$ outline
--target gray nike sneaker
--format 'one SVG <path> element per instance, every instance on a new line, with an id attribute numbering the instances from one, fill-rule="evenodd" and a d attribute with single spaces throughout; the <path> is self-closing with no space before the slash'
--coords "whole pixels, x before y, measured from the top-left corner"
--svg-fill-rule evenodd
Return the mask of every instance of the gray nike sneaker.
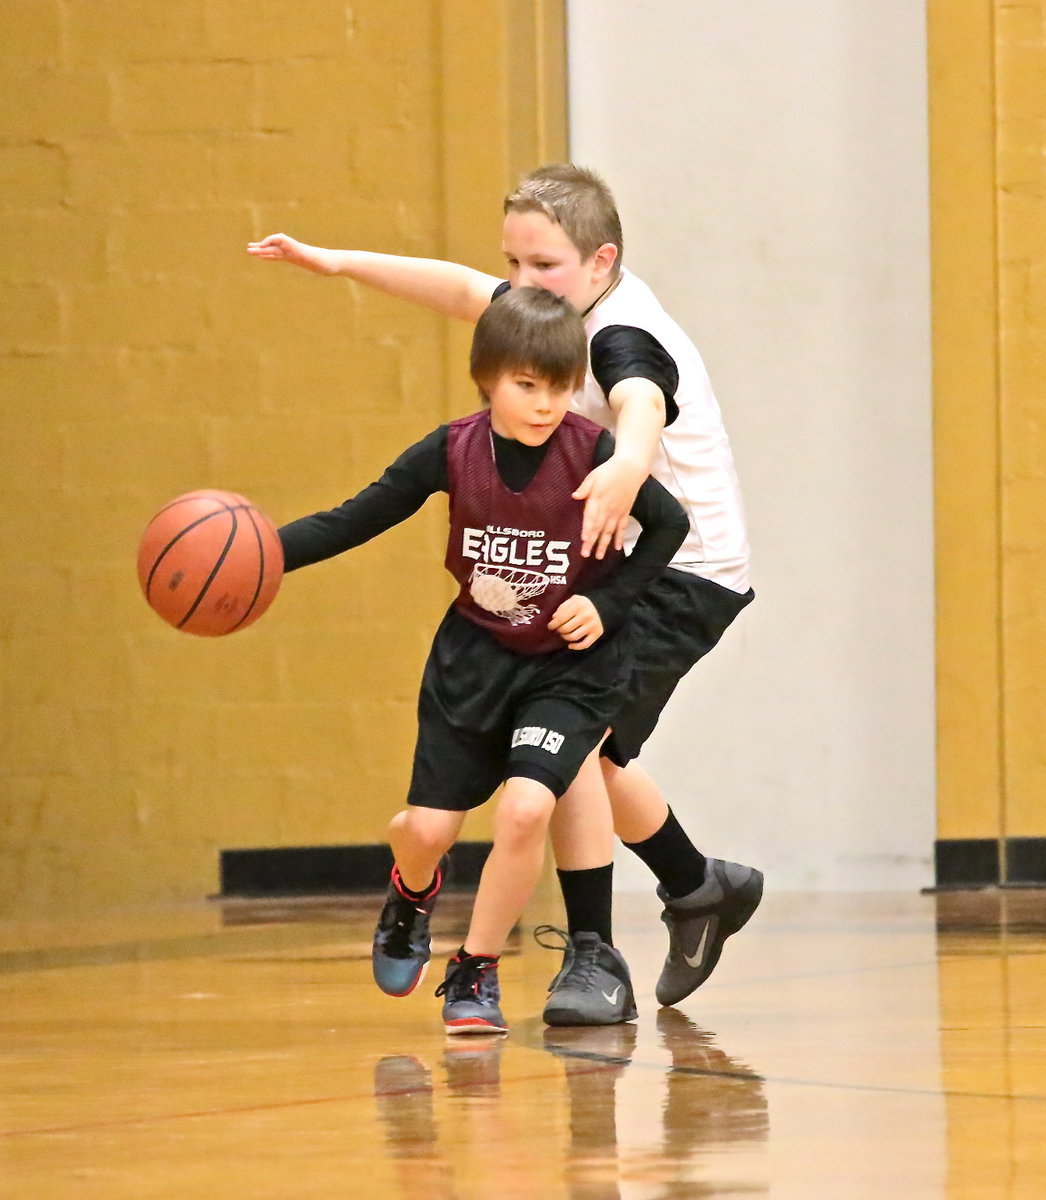
<path id="1" fill-rule="evenodd" d="M 553 1026 L 591 1026 L 610 1025 L 636 1020 L 637 1012 L 628 966 L 618 950 L 600 940 L 599 935 L 593 932 L 577 932 L 570 937 L 563 931 L 550 926 L 541 926 L 534 931 L 539 943 L 547 948 L 557 948 L 541 940 L 541 935 L 554 934 L 562 939 L 564 958 L 562 967 L 550 984 L 549 995 L 543 1014 L 544 1023 Z"/>
<path id="2" fill-rule="evenodd" d="M 665 905 L 661 918 L 669 932 L 670 948 L 654 993 L 659 1004 L 666 1006 L 678 1003 L 706 981 L 719 961 L 725 940 L 743 927 L 757 908 L 762 896 L 763 876 L 758 870 L 742 865 L 708 858 L 705 881 L 698 889 L 681 898 L 670 899 L 660 885 L 656 892 Z"/>

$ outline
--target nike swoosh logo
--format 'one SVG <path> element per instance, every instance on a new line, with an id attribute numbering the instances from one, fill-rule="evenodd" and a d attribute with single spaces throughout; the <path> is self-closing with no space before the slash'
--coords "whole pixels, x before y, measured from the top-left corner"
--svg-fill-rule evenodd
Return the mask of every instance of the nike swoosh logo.
<path id="1" fill-rule="evenodd" d="M 608 1004 L 614 1004 L 621 990 L 621 985 L 618 985 L 610 995 L 605 992 L 601 992 L 601 994 Z"/>
<path id="2" fill-rule="evenodd" d="M 702 962 L 707 941 L 711 922 L 707 920 L 696 948 L 694 955 L 683 954 L 684 959 L 691 968 L 698 968 Z"/>

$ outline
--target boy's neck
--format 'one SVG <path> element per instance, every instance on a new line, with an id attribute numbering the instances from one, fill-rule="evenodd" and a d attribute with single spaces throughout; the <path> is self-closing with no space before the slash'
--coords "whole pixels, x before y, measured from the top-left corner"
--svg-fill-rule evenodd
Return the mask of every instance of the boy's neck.
<path id="1" fill-rule="evenodd" d="M 621 279 L 620 270 L 617 275 L 600 291 L 587 307 L 582 310 L 580 314 L 583 320 L 588 317 L 591 313 L 604 299 L 610 295 L 619 283 Z"/>

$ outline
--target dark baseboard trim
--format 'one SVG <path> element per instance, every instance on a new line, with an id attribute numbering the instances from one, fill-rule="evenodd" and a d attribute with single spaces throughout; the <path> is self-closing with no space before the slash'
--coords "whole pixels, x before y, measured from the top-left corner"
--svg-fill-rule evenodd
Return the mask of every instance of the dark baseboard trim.
<path id="1" fill-rule="evenodd" d="M 220 852 L 220 893 L 221 898 L 353 894 L 383 892 L 387 886 L 393 859 L 389 847 L 384 844 L 367 845 L 300 847 L 224 850 Z M 448 891 L 474 891 L 491 845 L 487 842 L 462 842 L 454 846 L 445 884 Z"/>
<path id="2" fill-rule="evenodd" d="M 942 839 L 935 842 L 935 879 L 938 888 L 971 888 L 991 886 L 1046 887 L 1046 837 L 1016 837 L 1005 839 Z"/>
<path id="3" fill-rule="evenodd" d="M 966 886 L 971 887 L 986 886 L 999 883 L 1000 877 L 999 841 L 990 839 L 943 839 L 935 841 L 935 879 L 938 887 Z"/>
<path id="4" fill-rule="evenodd" d="M 1007 882 L 1014 885 L 1046 884 L 1046 837 L 1015 837 L 1007 840 L 1006 844 Z"/>

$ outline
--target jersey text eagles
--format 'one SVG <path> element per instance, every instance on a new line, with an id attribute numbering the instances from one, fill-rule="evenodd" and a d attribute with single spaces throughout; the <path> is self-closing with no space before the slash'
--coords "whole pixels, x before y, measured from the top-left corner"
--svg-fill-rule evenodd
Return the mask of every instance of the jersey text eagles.
<path id="1" fill-rule="evenodd" d="M 505 564 L 559 574 L 565 573 L 569 565 L 568 554 L 571 542 L 547 539 L 543 530 L 522 531 L 489 525 L 484 529 L 465 527 L 462 532 L 461 552 L 463 557 L 493 564 Z"/>

